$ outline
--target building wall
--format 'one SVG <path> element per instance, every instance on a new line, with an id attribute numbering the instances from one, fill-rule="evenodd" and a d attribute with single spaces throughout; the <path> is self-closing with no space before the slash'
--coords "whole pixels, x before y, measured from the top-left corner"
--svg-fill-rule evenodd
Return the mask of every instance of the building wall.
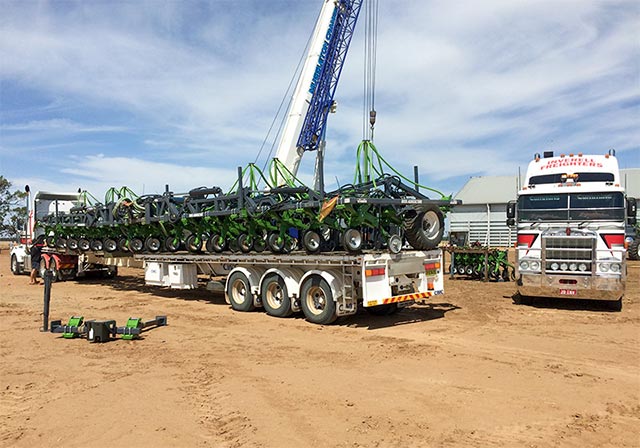
<path id="1" fill-rule="evenodd" d="M 486 246 L 493 247 L 512 247 L 516 242 L 516 234 L 515 229 L 509 228 L 506 224 L 506 203 L 499 203 L 495 204 L 482 204 L 462 205 L 456 206 L 449 215 L 449 230 L 452 235 L 455 232 L 462 232 L 467 234 L 466 244 L 470 244 L 477 241 Z"/>

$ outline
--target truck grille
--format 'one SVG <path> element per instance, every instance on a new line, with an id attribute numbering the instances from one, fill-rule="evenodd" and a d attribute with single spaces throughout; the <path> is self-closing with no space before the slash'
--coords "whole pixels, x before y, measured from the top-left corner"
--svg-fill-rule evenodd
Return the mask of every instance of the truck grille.
<path id="1" fill-rule="evenodd" d="M 549 274 L 579 274 L 590 275 L 593 268 L 594 248 L 595 250 L 596 240 L 594 236 L 555 236 L 549 235 L 543 237 L 542 242 L 545 271 Z"/>

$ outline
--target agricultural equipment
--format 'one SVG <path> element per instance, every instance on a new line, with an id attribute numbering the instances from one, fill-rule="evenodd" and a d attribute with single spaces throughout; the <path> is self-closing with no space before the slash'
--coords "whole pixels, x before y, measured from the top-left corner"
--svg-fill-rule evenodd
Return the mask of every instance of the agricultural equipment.
<path id="1" fill-rule="evenodd" d="M 237 182 L 226 191 L 219 186 L 195 188 L 185 193 L 175 193 L 166 188 L 163 194 L 136 196 L 129 188 L 110 189 L 102 202 L 84 191 L 76 205 L 68 211 L 58 211 L 42 218 L 40 222 L 50 247 L 82 252 L 99 251 L 126 253 L 172 253 L 185 249 L 191 253 L 260 252 L 286 253 L 299 249 L 314 253 L 341 249 L 354 253 L 372 249 L 398 253 L 405 247 L 421 250 L 435 249 L 441 241 L 444 229 L 443 210 L 453 205 L 450 198 L 403 176 L 382 158 L 372 141 L 376 113 L 371 100 L 369 117 L 370 129 L 358 149 L 358 162 L 352 184 L 344 185 L 333 191 L 325 191 L 323 173 L 326 125 L 329 113 L 335 110 L 334 94 L 364 0 L 325 0 L 308 47 L 308 53 L 293 94 L 274 158 L 262 170 L 254 162 L 238 170 Z M 296 177 L 302 155 L 313 150 L 317 156 L 314 187 L 308 187 Z M 431 199 L 424 194 L 424 189 L 438 195 L 438 199 Z"/>
<path id="2" fill-rule="evenodd" d="M 51 321 L 51 333 L 62 333 L 63 338 L 70 339 L 80 337 L 84 337 L 90 342 L 106 342 L 114 338 L 119 334 L 122 335 L 122 339 L 130 340 L 139 338 L 142 331 L 157 327 L 164 326 L 168 323 L 166 316 L 158 316 L 154 319 L 144 322 L 139 318 L 129 318 L 125 327 L 118 327 L 115 320 L 107 320 L 103 321 L 93 320 L 85 321 L 83 316 L 72 316 L 66 325 L 62 325 L 61 320 Z"/>
<path id="3" fill-rule="evenodd" d="M 449 272 L 451 276 L 460 275 L 475 279 L 479 279 L 499 281 L 506 281 L 515 280 L 514 267 L 508 260 L 508 251 L 483 247 L 478 244 L 472 244 L 472 247 L 452 248 L 446 249 L 451 255 L 451 263 L 449 267 Z"/>

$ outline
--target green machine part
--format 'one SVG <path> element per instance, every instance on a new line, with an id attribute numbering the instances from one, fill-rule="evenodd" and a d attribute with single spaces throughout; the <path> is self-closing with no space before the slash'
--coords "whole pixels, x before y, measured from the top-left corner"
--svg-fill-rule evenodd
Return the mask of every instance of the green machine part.
<path id="1" fill-rule="evenodd" d="M 72 316 L 69 320 L 67 326 L 67 327 L 71 327 L 80 328 L 83 324 L 83 316 Z M 75 338 L 80 336 L 81 334 L 80 333 L 68 332 L 64 332 L 63 334 L 63 338 Z"/>
<path id="2" fill-rule="evenodd" d="M 144 323 L 143 323 L 141 318 L 129 318 L 125 326 L 125 328 L 137 328 L 141 329 L 144 327 Z M 137 338 L 140 336 L 137 334 L 123 334 L 122 339 L 128 340 L 132 340 Z"/>

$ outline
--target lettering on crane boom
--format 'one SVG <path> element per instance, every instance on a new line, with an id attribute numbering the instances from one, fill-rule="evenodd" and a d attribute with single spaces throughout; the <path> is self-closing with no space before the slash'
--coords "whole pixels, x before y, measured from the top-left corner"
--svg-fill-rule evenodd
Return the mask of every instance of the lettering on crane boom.
<path id="1" fill-rule="evenodd" d="M 318 59 L 318 63 L 315 70 L 312 81 L 310 86 L 309 93 L 314 94 L 317 84 L 322 72 L 322 68 L 324 64 L 328 50 L 330 40 L 334 29 L 336 16 L 337 16 L 338 8 L 336 7 L 333 13 L 321 52 Z"/>

